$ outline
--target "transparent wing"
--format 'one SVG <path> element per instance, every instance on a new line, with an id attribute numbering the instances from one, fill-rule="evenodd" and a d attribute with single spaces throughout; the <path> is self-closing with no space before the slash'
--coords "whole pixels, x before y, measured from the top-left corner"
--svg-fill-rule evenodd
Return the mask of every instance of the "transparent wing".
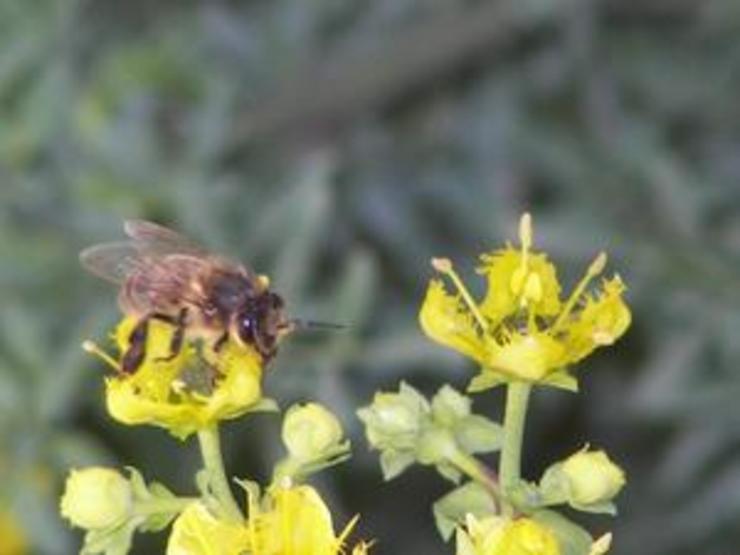
<path id="1" fill-rule="evenodd" d="M 234 271 L 248 276 L 248 270 L 239 264 L 222 257 L 212 255 L 194 242 L 163 226 L 142 220 L 127 220 L 124 225 L 125 232 L 131 239 L 127 241 L 103 243 L 84 249 L 80 255 L 81 264 L 93 274 L 121 286 L 119 302 L 125 312 L 144 312 L 154 310 L 165 310 L 184 302 L 201 306 L 205 301 L 203 288 L 198 286 L 214 272 L 230 273 Z"/>
<path id="2" fill-rule="evenodd" d="M 160 256 L 168 254 L 187 254 L 197 256 L 207 256 L 207 250 L 188 238 L 168 228 L 155 223 L 143 220 L 125 220 L 124 225 L 124 231 L 132 240 L 138 250 L 145 254 L 153 256 Z"/>
<path id="3" fill-rule="evenodd" d="M 171 255 L 180 255 L 207 260 L 214 266 L 227 270 L 247 272 L 243 265 L 227 257 L 219 255 L 214 255 L 194 241 L 164 226 L 146 220 L 125 220 L 124 229 L 127 235 L 132 239 L 131 243 L 143 258 L 149 258 L 156 259 Z"/>
<path id="4" fill-rule="evenodd" d="M 116 284 L 122 284 L 130 276 L 144 268 L 147 263 L 142 254 L 131 241 L 123 241 L 98 244 L 85 249 L 80 254 L 80 261 L 83 267 L 95 275 Z"/>
<path id="5" fill-rule="evenodd" d="M 151 258 L 142 260 L 143 266 L 130 274 L 124 283 L 119 295 L 119 303 L 126 312 L 168 311 L 185 303 L 202 306 L 206 300 L 202 289 L 193 285 L 202 283 L 211 270 L 211 263 L 205 259 L 188 255 L 175 254 L 155 259 Z"/>

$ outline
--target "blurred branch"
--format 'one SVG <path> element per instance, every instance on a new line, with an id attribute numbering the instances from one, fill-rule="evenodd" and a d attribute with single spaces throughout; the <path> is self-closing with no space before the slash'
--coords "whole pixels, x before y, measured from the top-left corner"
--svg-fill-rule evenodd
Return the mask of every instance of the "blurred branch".
<path id="1" fill-rule="evenodd" d="M 457 70 L 479 56 L 495 53 L 511 42 L 521 32 L 558 13 L 562 15 L 564 2 L 558 1 L 527 7 L 528 2 L 507 1 L 485 2 L 466 10 L 443 15 L 408 28 L 384 46 L 361 56 L 354 54 L 338 54 L 334 60 L 311 63 L 297 77 L 288 79 L 274 94 L 251 107 L 235 124 L 231 148 L 237 150 L 246 142 L 307 127 L 334 125 L 366 111 L 381 107 L 422 87 L 430 82 Z"/>

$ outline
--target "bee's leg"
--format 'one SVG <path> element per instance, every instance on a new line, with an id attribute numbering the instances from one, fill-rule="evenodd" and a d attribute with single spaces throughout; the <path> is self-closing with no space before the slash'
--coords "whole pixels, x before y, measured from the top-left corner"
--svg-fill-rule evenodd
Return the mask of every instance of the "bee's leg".
<path id="1" fill-rule="evenodd" d="M 188 311 L 187 308 L 182 308 L 176 318 L 169 315 L 156 313 L 151 316 L 152 317 L 169 323 L 175 326 L 175 330 L 170 341 L 169 354 L 165 357 L 157 357 L 156 362 L 169 362 L 179 355 L 183 345 Z"/>
<path id="2" fill-rule="evenodd" d="M 213 346 L 213 350 L 217 353 L 223 348 L 227 341 L 229 336 L 228 332 L 224 332 L 216 341 Z"/>
<path id="3" fill-rule="evenodd" d="M 146 350 L 146 345 L 148 334 L 149 317 L 144 317 L 138 322 L 129 335 L 129 345 L 123 356 L 121 363 L 121 369 L 123 373 L 129 375 L 135 373 L 145 358 Z"/>

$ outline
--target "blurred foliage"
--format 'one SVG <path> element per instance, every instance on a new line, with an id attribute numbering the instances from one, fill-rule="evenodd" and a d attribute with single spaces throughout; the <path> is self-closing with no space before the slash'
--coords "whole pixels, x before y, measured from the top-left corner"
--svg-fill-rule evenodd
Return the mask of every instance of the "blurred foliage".
<path id="1" fill-rule="evenodd" d="M 556 392 L 535 395 L 531 445 L 564 445 L 563 453 L 524 451 L 529 476 L 541 472 L 539 461 L 571 453 L 588 437 L 609 448 L 631 477 L 620 508 L 614 553 L 719 555 L 734 552 L 740 541 L 740 430 L 737 406 L 740 381 L 740 10 L 737 0 L 482 1 L 464 0 L 159 1 L 1 0 L 0 8 L 0 495 L 24 523 L 39 554 L 71 554 L 78 539 L 67 534 L 55 514 L 61 474 L 71 465 L 135 462 L 146 474 L 187 492 L 197 453 L 173 466 L 174 441 L 158 430 L 122 430 L 110 424 L 102 409 L 100 364 L 83 356 L 77 346 L 86 337 L 100 338 L 115 317 L 114 291 L 81 272 L 75 254 L 89 243 L 120 237 L 123 217 L 145 217 L 175 226 L 214 249 L 231 253 L 270 275 L 297 315 L 352 324 L 346 332 L 291 338 L 268 376 L 267 391 L 283 403 L 311 397 L 325 401 L 354 429 L 354 459 L 325 484 L 346 516 L 361 511 L 364 537 L 378 537 L 377 552 L 451 552 L 436 537 L 428 506 L 441 494 L 431 473 L 414 472 L 407 481 L 385 485 L 353 418 L 353 409 L 404 378 L 429 394 L 446 380 L 461 388 L 469 375 L 464 363 L 422 339 L 415 321 L 430 256 L 443 254 L 461 262 L 513 235 L 520 211 L 534 212 L 538 242 L 574 273 L 604 247 L 629 286 L 635 324 L 626 340 L 590 363 L 579 398 Z M 264 473 L 276 455 L 277 422 L 263 415 L 227 428 L 228 463 L 235 473 Z M 477 411 L 496 415 L 502 401 L 494 392 Z M 140 543 L 138 553 L 159 552 L 159 545 Z M 595 531 L 609 524 L 596 518 Z"/>

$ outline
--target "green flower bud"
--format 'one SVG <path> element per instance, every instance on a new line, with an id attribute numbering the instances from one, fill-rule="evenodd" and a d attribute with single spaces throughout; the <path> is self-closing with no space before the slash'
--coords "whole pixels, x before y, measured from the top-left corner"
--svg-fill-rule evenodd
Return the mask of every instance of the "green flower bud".
<path id="1" fill-rule="evenodd" d="M 402 383 L 398 393 L 376 393 L 372 404 L 359 410 L 357 415 L 366 424 L 366 433 L 368 440 L 373 447 L 382 450 L 388 449 L 401 451 L 415 449 L 419 433 L 423 423 L 428 418 L 429 406 L 425 399 L 414 388 Z"/>
<path id="2" fill-rule="evenodd" d="M 471 400 L 448 385 L 445 385 L 437 392 L 432 400 L 432 413 L 435 421 L 444 426 L 453 427 L 461 420 L 470 415 L 471 409 Z"/>
<path id="3" fill-rule="evenodd" d="M 334 415 L 319 403 L 308 403 L 304 405 L 294 405 L 287 412 L 283 422 L 282 439 L 290 455 L 296 459 L 305 461 L 319 458 L 331 448 L 335 446 L 341 441 L 343 433 L 340 423 Z"/>
<path id="4" fill-rule="evenodd" d="M 589 505 L 608 502 L 616 496 L 626 482 L 625 475 L 622 469 L 612 462 L 604 451 L 592 451 L 582 450 L 572 455 L 562 463 L 562 472 L 568 481 L 571 502 L 580 505 Z"/>
<path id="5" fill-rule="evenodd" d="M 418 442 L 416 457 L 419 463 L 426 465 L 432 465 L 444 463 L 454 455 L 457 451 L 457 447 L 453 434 L 447 430 L 440 428 L 430 428 L 421 435 Z"/>
<path id="6" fill-rule="evenodd" d="M 88 530 L 105 528 L 121 521 L 131 514 L 133 498 L 130 482 L 118 472 L 109 468 L 99 467 L 89 467 L 81 470 L 73 470 L 67 478 L 64 493 L 61 500 L 61 514 L 74 525 Z"/>

